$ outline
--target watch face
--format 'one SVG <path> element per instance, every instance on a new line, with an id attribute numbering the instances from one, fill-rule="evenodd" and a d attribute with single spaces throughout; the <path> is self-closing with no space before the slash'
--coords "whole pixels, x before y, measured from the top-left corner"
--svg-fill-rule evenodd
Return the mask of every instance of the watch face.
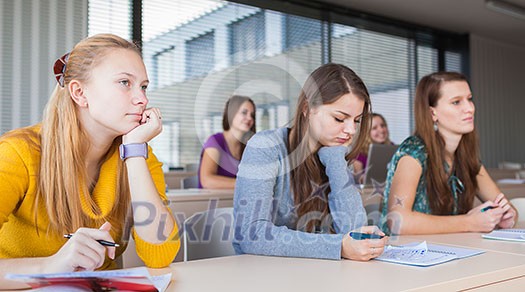
<path id="1" fill-rule="evenodd" d="M 125 155 L 124 150 L 125 152 L 124 146 L 122 143 L 119 147 L 119 155 L 122 161 L 123 160 L 125 159 Z"/>

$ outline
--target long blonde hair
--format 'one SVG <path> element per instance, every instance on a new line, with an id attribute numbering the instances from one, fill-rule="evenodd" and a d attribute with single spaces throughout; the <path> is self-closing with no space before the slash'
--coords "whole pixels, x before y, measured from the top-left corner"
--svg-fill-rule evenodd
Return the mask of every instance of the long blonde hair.
<path id="1" fill-rule="evenodd" d="M 50 230 L 62 233 L 72 232 L 81 227 L 99 225 L 108 220 L 117 231 L 124 226 L 130 206 L 129 187 L 124 163 L 119 160 L 117 170 L 117 182 L 115 204 L 107 218 L 100 217 L 93 219 L 83 212 L 81 197 L 88 203 L 88 208 L 96 215 L 100 215 L 101 211 L 90 195 L 89 184 L 84 158 L 89 148 L 89 139 L 78 117 L 79 113 L 68 89 L 68 85 L 73 79 L 86 82 L 91 78 L 90 73 L 94 67 L 104 60 L 105 56 L 112 50 L 119 49 L 127 49 L 137 52 L 140 56 L 140 51 L 136 45 L 115 35 L 107 34 L 100 34 L 88 38 L 78 43 L 70 53 L 64 74 L 64 87 L 57 85 L 48 102 L 44 111 L 41 133 L 41 159 L 37 190 L 37 204 L 42 203 L 46 206 L 50 222 Z M 122 139 L 119 137 L 114 140 L 104 160 L 116 152 Z"/>
<path id="2" fill-rule="evenodd" d="M 370 133 L 367 135 L 366 136 L 366 141 L 362 147 L 360 153 L 363 155 L 367 156 L 368 154 L 370 144 L 373 144 L 374 142 L 372 140 Z M 378 113 L 372 113 L 371 116 L 371 122 L 373 125 L 373 118 L 378 117 L 382 120 L 386 127 L 388 128 L 388 125 L 384 116 Z M 393 143 L 392 142 L 390 139 L 390 135 L 388 135 L 388 136 L 384 142 L 381 144 L 385 144 L 389 145 Z"/>

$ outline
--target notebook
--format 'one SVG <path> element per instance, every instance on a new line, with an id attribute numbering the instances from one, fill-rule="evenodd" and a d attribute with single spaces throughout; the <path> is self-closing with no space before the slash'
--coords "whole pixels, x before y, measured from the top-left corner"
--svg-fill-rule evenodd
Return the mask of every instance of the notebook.
<path id="1" fill-rule="evenodd" d="M 93 291 L 146 291 L 165 291 L 171 280 L 171 273 L 159 276 L 150 276 L 148 270 L 144 267 L 107 271 L 88 271 L 65 273 L 43 274 L 8 274 L 4 277 L 11 280 L 23 282 L 34 288 L 45 288 L 51 291 L 55 288 L 65 289 L 76 288 L 76 291 L 84 291 L 93 289 Z"/>
<path id="2" fill-rule="evenodd" d="M 392 157 L 395 153 L 397 151 L 398 145 L 376 144 L 370 144 L 368 153 L 367 164 L 364 174 L 364 181 L 363 179 L 365 185 L 372 185 L 372 181 L 375 180 L 376 182 L 383 183 L 386 181 L 387 173 L 387 168 L 390 161 Z"/>
<path id="3" fill-rule="evenodd" d="M 487 234 L 483 234 L 482 237 L 488 239 L 511 241 L 525 242 L 525 229 L 501 229 L 499 230 L 495 230 Z"/>
<path id="4" fill-rule="evenodd" d="M 426 241 L 419 243 L 410 243 L 405 245 L 395 246 L 390 245 L 386 246 L 383 254 L 375 259 L 376 260 L 407 265 L 419 266 L 423 267 L 435 265 L 458 259 L 460 259 L 484 253 L 484 251 L 480 250 L 433 244 L 427 244 Z"/>

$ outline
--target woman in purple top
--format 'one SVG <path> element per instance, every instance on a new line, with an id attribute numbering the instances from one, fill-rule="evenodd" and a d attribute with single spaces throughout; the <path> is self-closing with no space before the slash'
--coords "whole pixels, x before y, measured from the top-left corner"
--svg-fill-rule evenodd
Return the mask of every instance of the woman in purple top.
<path id="1" fill-rule="evenodd" d="M 367 140 L 360 152 L 356 158 L 353 163 L 354 172 L 358 178 L 358 181 L 362 183 L 363 175 L 366 168 L 367 162 L 368 153 L 369 145 L 373 143 L 376 144 L 393 144 L 389 137 L 389 132 L 387 124 L 385 118 L 380 114 L 376 113 L 372 113 L 372 126 L 370 130 L 370 134 Z"/>
<path id="2" fill-rule="evenodd" d="M 236 176 L 239 164 L 247 142 L 256 131 L 255 118 L 255 112 L 256 108 L 254 102 L 248 97 L 244 96 L 234 95 L 226 103 L 223 114 L 223 126 L 224 132 L 214 134 L 204 143 L 200 158 L 199 173 L 199 188 L 220 189 L 234 189 Z"/>

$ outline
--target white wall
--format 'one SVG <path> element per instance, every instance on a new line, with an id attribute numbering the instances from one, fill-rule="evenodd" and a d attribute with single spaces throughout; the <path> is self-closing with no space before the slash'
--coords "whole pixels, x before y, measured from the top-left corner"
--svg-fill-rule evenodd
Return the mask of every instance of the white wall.
<path id="1" fill-rule="evenodd" d="M 471 84 L 476 107 L 476 122 L 479 134 L 482 159 L 485 166 L 496 167 L 499 161 L 508 161 L 525 162 L 525 48 L 493 40 L 477 35 L 470 35 Z"/>

